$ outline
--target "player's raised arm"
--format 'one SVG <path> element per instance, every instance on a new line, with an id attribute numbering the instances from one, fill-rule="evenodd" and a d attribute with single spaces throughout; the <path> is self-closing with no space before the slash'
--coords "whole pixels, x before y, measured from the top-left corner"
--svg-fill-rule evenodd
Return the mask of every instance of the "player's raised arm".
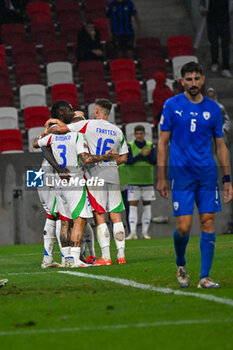
<path id="1" fill-rule="evenodd" d="M 158 178 L 157 189 L 161 196 L 165 198 L 169 197 L 168 196 L 168 185 L 167 183 L 165 170 L 166 168 L 166 163 L 168 152 L 168 147 L 170 139 L 170 136 L 171 132 L 169 131 L 162 131 L 161 129 L 160 136 L 160 137 L 158 145 L 158 153 L 157 157 L 158 171 Z"/>

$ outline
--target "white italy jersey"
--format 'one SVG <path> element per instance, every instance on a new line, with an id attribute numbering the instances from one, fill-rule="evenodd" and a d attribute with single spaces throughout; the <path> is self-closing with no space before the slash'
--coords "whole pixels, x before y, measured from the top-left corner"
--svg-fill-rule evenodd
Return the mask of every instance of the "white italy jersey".
<path id="1" fill-rule="evenodd" d="M 100 155 L 105 154 L 108 150 L 113 149 L 113 152 L 117 152 L 120 155 L 128 153 L 128 148 L 126 143 L 125 138 L 121 130 L 115 125 L 107 121 L 100 119 L 94 119 L 96 120 L 81 121 L 67 125 L 70 131 L 74 131 L 85 134 L 87 144 L 89 151 L 92 155 Z M 105 182 L 116 184 L 120 184 L 119 183 L 118 167 L 116 161 L 103 161 L 98 163 L 87 165 L 85 170 L 85 174 L 89 177 L 96 177 L 104 179 Z"/>
<path id="2" fill-rule="evenodd" d="M 76 132 L 70 132 L 64 135 L 48 135 L 38 140 L 38 146 L 42 147 L 51 145 L 52 150 L 55 158 L 58 164 L 63 168 L 67 167 L 71 172 L 76 174 L 76 176 L 79 172 L 82 177 L 82 171 L 80 166 L 79 168 L 79 160 L 77 155 L 84 152 L 88 152 L 87 146 L 84 141 L 84 136 Z"/>

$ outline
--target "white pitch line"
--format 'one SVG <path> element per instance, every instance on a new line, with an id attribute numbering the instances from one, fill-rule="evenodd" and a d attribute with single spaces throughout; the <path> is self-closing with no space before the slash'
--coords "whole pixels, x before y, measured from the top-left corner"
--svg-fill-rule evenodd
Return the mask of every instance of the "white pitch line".
<path id="1" fill-rule="evenodd" d="M 232 323 L 233 319 L 217 319 L 213 320 L 209 319 L 189 320 L 170 321 L 166 321 L 146 323 L 127 324 L 105 325 L 89 327 L 79 327 L 59 328 L 31 329 L 11 331 L 1 331 L 0 336 L 4 336 L 27 335 L 42 334 L 51 333 L 62 333 L 71 332 L 90 331 L 107 330 L 130 329 L 134 328 L 136 329 L 140 328 L 170 326 L 188 325 L 203 324 L 211 324 Z"/>
<path id="2" fill-rule="evenodd" d="M 151 285 L 147 284 L 138 283 L 132 280 L 127 280 L 127 279 L 108 277 L 110 276 L 98 275 L 88 274 L 79 272 L 65 271 L 56 271 L 59 273 L 72 275 L 82 277 L 96 279 L 115 283 L 135 288 L 144 290 L 148 290 L 165 294 L 171 294 L 178 295 L 191 296 L 213 302 L 224 304 L 229 306 L 233 306 L 233 300 L 231 299 L 223 298 L 208 294 L 203 294 L 191 292 L 187 292 L 179 290 L 175 290 L 168 288 L 155 287 Z"/>

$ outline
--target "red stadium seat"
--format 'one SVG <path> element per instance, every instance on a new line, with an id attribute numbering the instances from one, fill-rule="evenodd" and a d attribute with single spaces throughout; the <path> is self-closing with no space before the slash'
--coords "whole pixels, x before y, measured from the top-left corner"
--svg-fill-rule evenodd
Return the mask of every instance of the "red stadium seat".
<path id="1" fill-rule="evenodd" d="M 40 23 L 45 22 L 51 22 L 51 11 L 50 6 L 48 3 L 44 2 L 31 2 L 29 3 L 28 3 L 26 8 L 26 12 L 32 22 L 36 22 Z"/>
<path id="2" fill-rule="evenodd" d="M 31 32 L 31 38 L 34 43 L 38 44 L 42 44 L 55 41 L 55 31 L 53 23 L 49 22 L 37 23 L 38 22 L 33 22 L 30 24 Z"/>
<path id="3" fill-rule="evenodd" d="M 100 61 L 82 61 L 84 62 L 80 62 L 78 66 L 78 70 L 81 82 L 89 82 L 104 81 L 104 70 L 103 63 Z"/>
<path id="4" fill-rule="evenodd" d="M 128 102 L 132 102 L 141 101 L 141 90 L 140 83 L 136 80 L 124 80 L 116 82 L 115 88 L 116 92 L 116 99 L 117 103 Z"/>
<path id="5" fill-rule="evenodd" d="M 110 70 L 111 78 L 112 82 L 116 82 L 122 80 L 136 80 L 135 65 L 134 61 L 131 59 L 118 59 L 110 61 Z"/>
<path id="6" fill-rule="evenodd" d="M 62 18 L 61 17 L 60 22 L 61 40 L 67 43 L 76 43 L 77 39 L 78 33 L 82 27 L 83 26 L 83 22 L 80 20 L 65 20 Z"/>
<path id="7" fill-rule="evenodd" d="M 67 46 L 65 42 L 48 42 L 43 45 L 43 51 L 44 63 L 47 63 L 61 61 L 68 61 L 68 57 Z"/>
<path id="8" fill-rule="evenodd" d="M 56 10 L 56 17 L 59 22 L 66 19 L 66 20 L 77 21 L 81 20 L 80 15 L 80 10 L 79 6 L 78 1 L 72 0 L 56 0 L 55 4 Z"/>
<path id="9" fill-rule="evenodd" d="M 147 120 L 146 111 L 146 107 L 144 103 L 145 102 L 139 101 L 140 102 L 133 101 L 135 102 L 125 102 L 120 104 L 121 118 L 122 123 L 125 124 L 133 122 L 138 122 L 136 121 L 142 122 L 146 122 Z"/>
<path id="10" fill-rule="evenodd" d="M 0 64 L 0 86 L 8 85 L 10 84 L 9 77 L 9 72 L 8 68 L 6 64 L 2 64 L 1 66 Z"/>
<path id="11" fill-rule="evenodd" d="M 167 74 L 167 68 L 165 59 L 164 59 L 161 57 L 150 57 L 146 58 L 142 58 L 141 61 L 141 66 L 142 76 L 144 80 L 152 79 L 153 78 L 155 73 L 159 71 L 164 73 Z"/>
<path id="12" fill-rule="evenodd" d="M 190 36 L 172 36 L 167 39 L 168 55 L 170 59 L 171 59 L 176 56 L 182 56 L 189 55 L 193 55 L 192 42 L 192 40 Z"/>
<path id="13" fill-rule="evenodd" d="M 90 1 L 85 1 L 85 6 L 86 18 L 92 20 L 98 18 L 104 18 L 106 15 L 106 8 L 107 4 L 105 0 L 92 1 L 88 0 Z"/>
<path id="14" fill-rule="evenodd" d="M 28 62 L 26 63 L 30 63 L 28 64 L 35 63 L 36 65 L 37 61 L 36 48 L 34 44 L 28 43 L 23 43 L 21 44 L 14 44 L 12 47 L 12 55 L 13 63 L 15 64 Z"/>
<path id="15" fill-rule="evenodd" d="M 18 86 L 29 84 L 40 84 L 41 82 L 40 70 L 39 65 L 38 65 L 34 63 L 28 64 L 30 63 L 20 63 L 15 66 L 16 80 L 16 82 Z"/>
<path id="16" fill-rule="evenodd" d="M 7 24 L 2 24 L 1 27 L 1 39 L 3 44 L 6 45 L 12 46 L 12 45 L 20 43 L 25 43 L 26 41 L 26 32 L 23 24 L 19 23 L 11 23 Z"/>
<path id="17" fill-rule="evenodd" d="M 14 105 L 14 98 L 13 89 L 8 85 L 3 85 L 5 86 L 0 86 L 0 107 L 9 107 L 7 106 L 13 107 Z"/>
<path id="18" fill-rule="evenodd" d="M 5 49 L 4 45 L 0 45 L 0 65 L 5 64 L 6 64 L 6 58 Z"/>
<path id="19" fill-rule="evenodd" d="M 22 138 L 22 134 L 20 130 L 14 129 L 3 129 L 5 130 L 0 130 L 0 153 L 6 151 L 14 151 L 23 150 Z"/>
<path id="20" fill-rule="evenodd" d="M 96 98 L 104 98 L 109 99 L 110 97 L 109 92 L 109 88 L 107 83 L 103 81 L 97 81 L 93 82 L 84 82 L 83 87 L 84 94 L 84 98 L 85 104 L 90 104 L 95 102 Z"/>
<path id="21" fill-rule="evenodd" d="M 74 108 L 79 108 L 79 106 L 77 88 L 75 84 L 56 84 L 51 87 L 52 99 L 52 101 L 53 105 L 56 101 L 61 100 L 67 100 L 73 107 Z"/>
<path id="22" fill-rule="evenodd" d="M 153 37 L 145 37 L 143 38 L 138 38 L 136 41 L 136 45 L 137 55 L 139 58 L 152 57 L 160 57 L 162 56 L 161 49 L 161 43 L 159 38 Z"/>
<path id="23" fill-rule="evenodd" d="M 25 129 L 27 130 L 34 127 L 44 126 L 45 122 L 49 119 L 50 115 L 50 111 L 48 107 L 38 106 L 36 107 L 29 107 L 24 109 L 24 115 Z"/>
<path id="24" fill-rule="evenodd" d="M 109 42 L 109 35 L 107 27 L 107 23 L 105 18 L 101 18 L 97 17 L 93 21 L 97 29 L 99 30 L 100 34 L 101 41 L 107 42 L 108 40 Z"/>

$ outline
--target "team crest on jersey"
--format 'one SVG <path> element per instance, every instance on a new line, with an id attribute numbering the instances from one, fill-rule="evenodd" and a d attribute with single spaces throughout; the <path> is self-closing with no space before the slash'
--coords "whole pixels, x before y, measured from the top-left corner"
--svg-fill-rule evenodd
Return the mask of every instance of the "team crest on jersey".
<path id="1" fill-rule="evenodd" d="M 203 116 L 205 120 L 208 120 L 209 119 L 211 115 L 210 116 L 210 112 L 205 111 L 204 113 L 203 111 Z"/>
<path id="2" fill-rule="evenodd" d="M 177 211 L 179 207 L 179 203 L 178 202 L 174 202 L 173 204 L 174 210 L 176 210 Z"/>

